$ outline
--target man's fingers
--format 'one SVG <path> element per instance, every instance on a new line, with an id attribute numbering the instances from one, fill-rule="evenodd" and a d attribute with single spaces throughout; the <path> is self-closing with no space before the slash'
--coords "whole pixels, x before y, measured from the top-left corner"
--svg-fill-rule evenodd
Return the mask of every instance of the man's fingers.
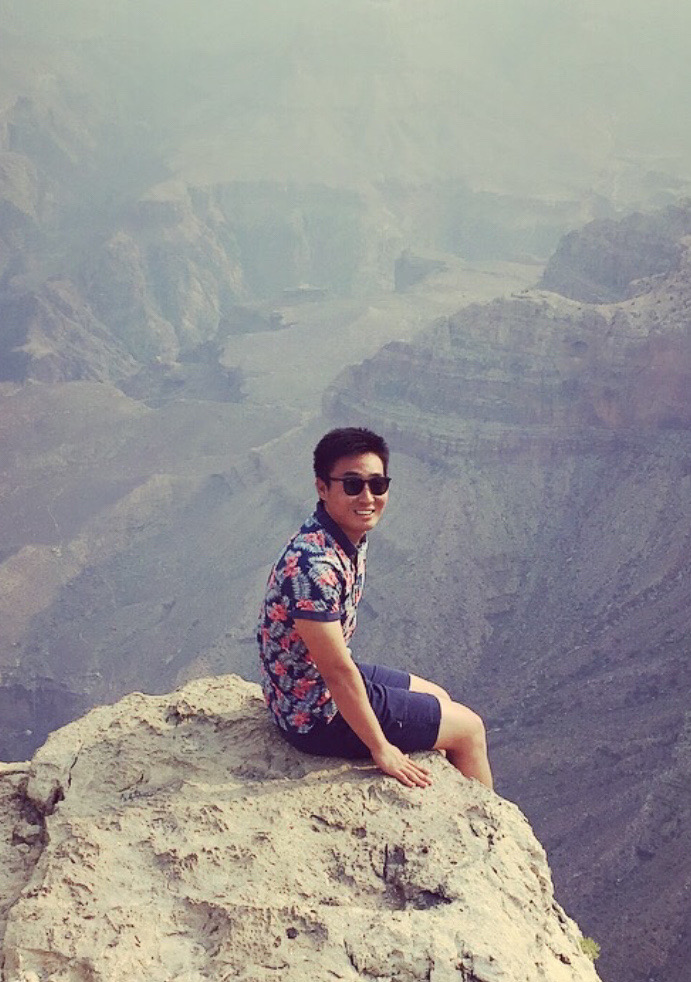
<path id="1" fill-rule="evenodd" d="M 427 776 L 429 776 L 430 772 L 429 770 L 416 763 L 411 761 L 411 764 L 417 773 Z"/>
<path id="2" fill-rule="evenodd" d="M 432 781 L 428 770 L 418 765 L 412 761 L 408 761 L 407 767 L 401 772 L 405 777 L 404 783 L 410 786 L 414 786 L 425 787 L 431 785 Z"/>
<path id="3" fill-rule="evenodd" d="M 423 773 L 428 774 L 429 772 L 426 768 L 419 764 L 410 757 L 409 754 L 403 754 L 404 758 L 407 763 L 414 769 Z"/>
<path id="4" fill-rule="evenodd" d="M 429 776 L 430 772 L 428 769 L 419 764 L 415 761 L 409 758 L 407 758 L 408 767 L 416 773 L 425 776 Z"/>
<path id="5" fill-rule="evenodd" d="M 429 771 L 415 762 L 407 755 L 393 745 L 389 745 L 381 753 L 377 753 L 375 761 L 382 771 L 394 777 L 407 787 L 426 787 L 432 783 Z"/>

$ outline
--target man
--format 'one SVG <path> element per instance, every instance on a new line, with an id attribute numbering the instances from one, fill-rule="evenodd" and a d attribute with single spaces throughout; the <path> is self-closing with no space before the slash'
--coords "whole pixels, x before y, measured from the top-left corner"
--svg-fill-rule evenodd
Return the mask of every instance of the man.
<path id="1" fill-rule="evenodd" d="M 258 629 L 262 685 L 266 701 L 283 736 L 296 748 L 313 754 L 372 759 L 383 772 L 393 776 L 406 786 L 424 787 L 431 783 L 429 772 L 408 756 L 408 752 L 433 748 L 445 751 L 450 762 L 466 776 L 493 787 L 482 720 L 470 709 L 451 700 L 447 692 L 434 683 L 399 670 L 354 662 L 348 644 L 355 628 L 356 612 L 364 583 L 367 534 L 378 522 L 388 501 L 388 448 L 383 438 L 364 428 L 343 428 L 326 433 L 314 450 L 314 468 L 319 499 L 316 511 L 289 542 L 270 573 Z"/>

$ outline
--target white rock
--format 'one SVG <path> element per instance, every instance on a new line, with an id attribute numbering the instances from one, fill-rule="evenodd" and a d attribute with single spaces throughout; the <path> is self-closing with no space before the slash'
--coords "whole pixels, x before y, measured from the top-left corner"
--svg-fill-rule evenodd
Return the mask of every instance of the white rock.
<path id="1" fill-rule="evenodd" d="M 555 903 L 545 855 L 518 809 L 474 782 L 466 781 L 438 754 L 425 755 L 435 781 L 432 788 L 408 790 L 369 765 L 305 757 L 285 745 L 268 721 L 257 686 L 231 676 L 196 681 L 168 697 L 133 695 L 54 733 L 35 757 L 26 791 L 14 790 L 46 813 L 47 841 L 20 898 L 8 895 L 9 912 L 2 951 L 5 979 L 16 982 L 196 982 L 222 980 L 304 982 L 305 978 L 407 982 L 535 982 L 596 982 L 593 965 L 580 951 L 578 929 Z"/>

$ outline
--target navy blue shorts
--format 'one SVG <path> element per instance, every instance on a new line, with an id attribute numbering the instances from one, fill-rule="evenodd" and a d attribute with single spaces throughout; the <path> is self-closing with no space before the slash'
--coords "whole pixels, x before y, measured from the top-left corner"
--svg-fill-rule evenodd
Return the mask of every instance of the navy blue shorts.
<path id="1" fill-rule="evenodd" d="M 436 696 L 428 693 L 410 692 L 410 675 L 403 671 L 382 666 L 357 663 L 365 685 L 369 701 L 387 739 L 404 752 L 432 749 L 437 740 L 441 718 L 441 706 Z M 282 734 L 294 748 L 314 755 L 342 757 L 352 759 L 365 759 L 371 756 L 368 748 L 338 712 L 329 722 L 318 721 L 306 734 L 281 729 Z"/>

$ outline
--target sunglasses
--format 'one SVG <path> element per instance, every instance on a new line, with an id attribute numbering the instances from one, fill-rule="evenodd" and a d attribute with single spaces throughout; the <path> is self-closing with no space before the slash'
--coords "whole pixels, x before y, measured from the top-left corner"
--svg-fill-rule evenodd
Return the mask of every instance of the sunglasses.
<path id="1" fill-rule="evenodd" d="M 343 484 L 343 489 L 345 494 L 352 497 L 359 495 L 367 484 L 373 496 L 383 496 L 387 491 L 390 484 L 391 478 L 387 476 L 377 475 L 367 479 L 354 476 L 349 476 L 341 478 L 335 477 L 330 477 L 329 480 L 338 481 Z"/>

